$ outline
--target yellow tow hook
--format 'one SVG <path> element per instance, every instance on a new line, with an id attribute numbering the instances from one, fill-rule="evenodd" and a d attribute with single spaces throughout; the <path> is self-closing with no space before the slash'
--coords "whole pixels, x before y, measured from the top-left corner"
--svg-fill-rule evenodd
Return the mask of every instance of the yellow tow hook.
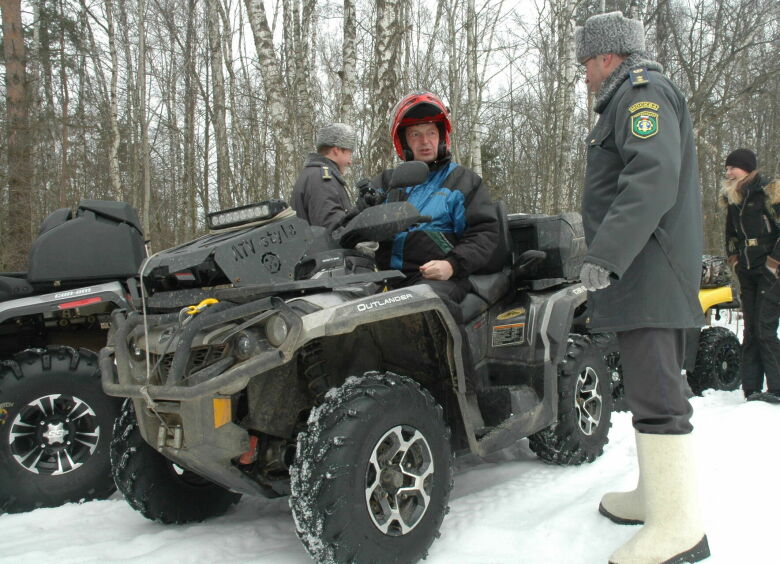
<path id="1" fill-rule="evenodd" d="M 199 313 L 209 306 L 214 304 L 219 303 L 219 300 L 212 298 L 208 298 L 203 300 L 197 305 L 189 305 L 185 310 L 186 315 L 195 315 Z"/>

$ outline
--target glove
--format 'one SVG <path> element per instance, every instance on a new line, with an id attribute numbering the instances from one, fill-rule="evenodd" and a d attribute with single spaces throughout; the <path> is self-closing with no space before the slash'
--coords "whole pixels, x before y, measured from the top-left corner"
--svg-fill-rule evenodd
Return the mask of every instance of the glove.
<path id="1" fill-rule="evenodd" d="M 382 202 L 384 198 L 384 194 L 376 189 L 369 179 L 361 179 L 355 184 L 359 195 L 357 205 L 361 210 L 378 204 Z"/>
<path id="2" fill-rule="evenodd" d="M 610 285 L 611 281 L 609 271 L 600 266 L 588 262 L 584 262 L 580 272 L 580 278 L 585 288 L 590 292 L 605 288 Z"/>

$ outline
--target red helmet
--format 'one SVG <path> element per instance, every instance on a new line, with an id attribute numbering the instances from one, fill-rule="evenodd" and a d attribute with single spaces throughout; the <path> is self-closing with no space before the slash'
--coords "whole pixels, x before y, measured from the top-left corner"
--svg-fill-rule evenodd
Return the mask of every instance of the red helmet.
<path id="1" fill-rule="evenodd" d="M 435 123 L 440 130 L 440 144 L 436 160 L 443 158 L 450 153 L 450 140 L 451 124 L 449 120 L 449 110 L 437 95 L 427 91 L 417 91 L 403 97 L 394 107 L 390 115 L 390 133 L 396 152 L 403 161 L 413 160 L 412 154 L 406 143 L 403 131 L 407 126 L 429 123 Z"/>

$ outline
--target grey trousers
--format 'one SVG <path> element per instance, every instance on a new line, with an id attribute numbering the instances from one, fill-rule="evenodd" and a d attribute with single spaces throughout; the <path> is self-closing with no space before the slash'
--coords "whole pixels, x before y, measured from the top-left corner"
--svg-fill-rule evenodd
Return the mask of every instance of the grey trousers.
<path id="1" fill-rule="evenodd" d="M 617 333 L 622 367 L 626 402 L 633 415 L 633 426 L 639 433 L 677 435 L 690 433 L 693 429 L 690 420 L 693 411 L 686 394 L 687 384 L 681 373 L 685 350 L 685 329 L 642 328 Z"/>

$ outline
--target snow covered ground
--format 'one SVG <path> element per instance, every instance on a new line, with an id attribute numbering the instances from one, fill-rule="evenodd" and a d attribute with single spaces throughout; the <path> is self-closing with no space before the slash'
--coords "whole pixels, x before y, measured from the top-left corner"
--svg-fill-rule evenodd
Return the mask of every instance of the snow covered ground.
<path id="1" fill-rule="evenodd" d="M 443 523 L 441 538 L 433 544 L 427 562 L 434 564 L 472 563 L 575 564 L 605 564 L 611 552 L 638 529 L 614 524 L 599 515 L 596 507 L 603 491 L 633 487 L 636 479 L 635 449 L 629 413 L 616 413 L 604 455 L 592 464 L 575 467 L 556 467 L 543 464 L 529 451 L 526 440 L 487 464 L 461 459 L 451 502 L 451 511 Z M 208 522 L 189 526 L 166 526 L 146 520 L 118 497 L 109 500 L 38 510 L 26 514 L 0 515 L 0 562 L 37 562 L 75 563 L 131 561 L 156 562 L 249 562 L 282 564 L 305 563 L 311 561 L 295 536 L 293 521 L 286 500 L 243 499 L 229 514 Z M 700 456 L 699 472 L 705 521 L 713 554 L 711 564 L 765 564 L 780 562 L 777 537 L 780 494 L 776 479 L 780 474 L 780 406 L 743 401 L 740 392 L 706 392 L 704 397 L 693 399 L 696 440 Z"/>

